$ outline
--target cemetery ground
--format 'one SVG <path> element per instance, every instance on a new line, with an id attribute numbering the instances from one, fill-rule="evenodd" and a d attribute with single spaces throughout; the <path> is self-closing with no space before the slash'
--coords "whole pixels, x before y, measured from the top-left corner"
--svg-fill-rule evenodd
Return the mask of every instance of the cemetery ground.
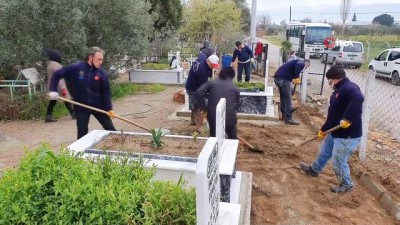
<path id="1" fill-rule="evenodd" d="M 301 172 L 298 166 L 300 161 L 312 162 L 318 152 L 320 141 L 315 141 L 300 147 L 295 147 L 289 140 L 305 140 L 313 137 L 317 133 L 309 124 L 314 123 L 321 123 L 320 113 L 312 108 L 302 107 L 295 113 L 295 117 L 303 122 L 300 126 L 288 126 L 279 121 L 267 125 L 244 123 L 239 123 L 239 134 L 252 144 L 264 150 L 263 154 L 248 151 L 244 146 L 240 145 L 236 162 L 237 170 L 253 173 L 253 181 L 251 215 L 251 225 L 266 224 L 396 224 L 395 220 L 388 213 L 361 184 L 358 177 L 363 169 L 357 169 L 360 164 L 357 158 L 357 153 L 352 156 L 351 163 L 355 187 L 352 192 L 341 195 L 330 192 L 329 187 L 337 182 L 330 163 L 319 177 L 310 177 Z M 46 123 L 42 120 L 38 121 L 13 121 L 0 123 L 0 169 L 18 166 L 21 157 L 24 153 L 24 146 L 31 148 L 37 146 L 43 141 L 48 142 L 56 151 L 62 145 L 66 146 L 76 140 L 76 122 L 67 116 L 54 123 Z M 161 127 L 170 129 L 173 134 L 192 135 L 195 126 L 190 126 L 187 119 L 174 116 L 174 111 L 183 105 L 172 102 L 172 97 L 175 92 L 182 90 L 182 87 L 170 86 L 164 91 L 157 94 L 142 94 L 130 96 L 114 102 L 114 111 L 118 114 L 148 127 Z M 114 124 L 118 130 L 129 131 L 143 131 L 138 128 L 114 118 Z M 89 129 L 101 129 L 100 125 L 92 116 Z M 380 164 L 380 171 L 391 168 L 386 164 Z M 393 193 L 392 198 L 398 199 L 397 195 Z M 372 171 L 378 168 L 368 167 Z M 375 178 L 379 180 L 379 174 Z M 208 135 L 204 132 L 202 136 Z"/>

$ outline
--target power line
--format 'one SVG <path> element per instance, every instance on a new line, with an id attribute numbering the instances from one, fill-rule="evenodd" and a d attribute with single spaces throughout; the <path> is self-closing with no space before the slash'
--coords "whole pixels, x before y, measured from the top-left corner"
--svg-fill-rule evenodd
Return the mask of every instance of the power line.
<path id="1" fill-rule="evenodd" d="M 349 14 L 353 14 L 354 13 L 358 15 L 359 14 L 396 14 L 400 13 L 400 12 L 349 12 Z M 291 13 L 295 13 L 310 14 L 342 14 L 340 13 L 336 13 L 320 12 L 298 12 L 294 11 Z"/>

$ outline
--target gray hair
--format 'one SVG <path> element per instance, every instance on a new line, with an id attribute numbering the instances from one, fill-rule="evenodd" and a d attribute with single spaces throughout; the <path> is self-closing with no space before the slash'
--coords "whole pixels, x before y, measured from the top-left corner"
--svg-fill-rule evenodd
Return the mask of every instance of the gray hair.
<path id="1" fill-rule="evenodd" d="M 99 52 L 103 54 L 104 56 L 105 52 L 103 49 L 102 49 L 98 47 L 94 46 L 92 47 L 90 47 L 87 52 L 86 59 L 87 61 L 89 58 L 89 56 L 91 56 L 95 55 L 95 53 Z"/>

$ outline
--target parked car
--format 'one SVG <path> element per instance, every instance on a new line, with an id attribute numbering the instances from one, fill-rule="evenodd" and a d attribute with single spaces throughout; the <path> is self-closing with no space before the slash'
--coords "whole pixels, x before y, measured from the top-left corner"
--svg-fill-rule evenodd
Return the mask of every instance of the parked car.
<path id="1" fill-rule="evenodd" d="M 364 48 L 362 42 L 350 41 L 343 41 L 338 43 L 335 47 L 321 51 L 321 53 L 326 53 L 321 55 L 320 59 L 323 64 L 325 61 L 334 65 L 337 64 L 341 64 L 345 66 L 355 66 L 355 68 L 360 68 L 361 66 L 364 62 Z"/>
<path id="2" fill-rule="evenodd" d="M 400 85 L 400 75 L 399 77 L 400 69 L 400 48 L 389 48 L 391 49 L 386 49 L 373 59 L 371 61 L 367 67 L 371 70 L 375 70 L 377 76 L 385 77 L 390 79 L 392 84 L 396 85 Z"/>

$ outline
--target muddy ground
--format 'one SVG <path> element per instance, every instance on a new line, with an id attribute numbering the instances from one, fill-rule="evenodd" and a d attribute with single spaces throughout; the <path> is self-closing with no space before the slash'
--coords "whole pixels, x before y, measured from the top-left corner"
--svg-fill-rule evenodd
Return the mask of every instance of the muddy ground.
<path id="1" fill-rule="evenodd" d="M 280 224 L 284 225 L 297 224 L 394 224 L 396 223 L 376 200 L 363 188 L 354 174 L 355 188 L 353 192 L 342 195 L 331 193 L 329 187 L 337 182 L 330 164 L 318 178 L 308 177 L 298 169 L 298 163 L 302 161 L 311 162 L 316 156 L 319 146 L 319 140 L 302 147 L 295 147 L 290 140 L 301 141 L 313 137 L 316 133 L 309 125 L 307 111 L 298 110 L 296 117 L 300 115 L 305 121 L 299 126 L 289 126 L 279 123 L 269 126 L 258 126 L 246 124 L 239 124 L 239 133 L 248 141 L 264 150 L 264 154 L 252 153 L 241 145 L 237 158 L 237 170 L 253 172 L 252 215 L 251 225 L 266 224 Z M 0 123 L 0 169 L 17 166 L 24 151 L 24 146 L 31 148 L 40 144 L 41 140 L 50 143 L 56 151 L 60 145 L 68 145 L 76 140 L 76 123 L 67 116 L 54 123 L 47 124 L 42 121 L 17 121 Z M 181 105 L 172 102 L 173 93 L 183 88 L 177 87 L 169 87 L 166 91 L 154 95 L 145 94 L 127 97 L 114 103 L 114 111 L 119 114 L 149 127 L 161 127 L 166 128 L 177 134 L 190 134 L 194 131 L 194 127 L 189 125 L 187 119 L 177 118 L 172 113 Z M 143 131 L 119 120 L 113 120 L 117 129 L 127 131 Z M 93 117 L 90 123 L 90 130 L 102 128 Z M 310 116 L 318 118 L 318 114 Z"/>

